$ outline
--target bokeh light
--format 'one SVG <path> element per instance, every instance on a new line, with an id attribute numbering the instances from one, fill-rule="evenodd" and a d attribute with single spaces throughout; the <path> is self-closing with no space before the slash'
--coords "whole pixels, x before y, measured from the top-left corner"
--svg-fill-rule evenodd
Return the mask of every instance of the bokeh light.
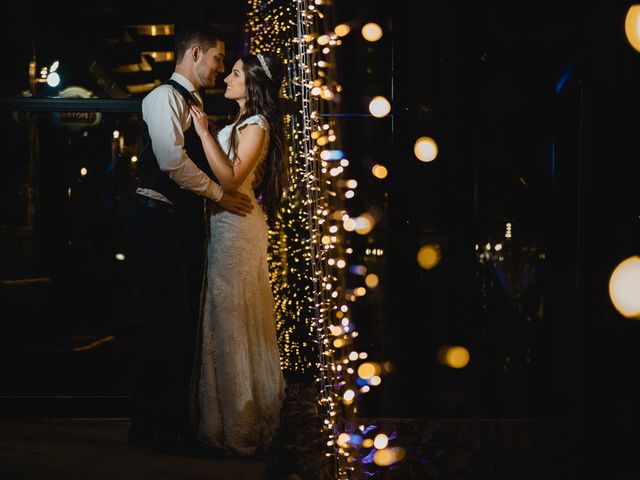
<path id="1" fill-rule="evenodd" d="M 640 52 L 640 5 L 634 5 L 629 8 L 625 20 L 625 32 L 627 39 L 631 45 L 636 51 Z"/>
<path id="2" fill-rule="evenodd" d="M 374 447 L 380 450 L 386 448 L 388 445 L 388 439 L 387 435 L 383 434 L 378 434 L 374 439 Z"/>
<path id="3" fill-rule="evenodd" d="M 378 41 L 383 35 L 382 29 L 377 23 L 370 22 L 363 26 L 361 31 L 362 35 L 367 41 L 372 42 Z"/>
<path id="4" fill-rule="evenodd" d="M 371 232 L 371 231 L 375 225 L 375 220 L 371 214 L 367 213 L 364 213 L 355 219 L 355 232 L 361 235 L 366 235 Z"/>
<path id="5" fill-rule="evenodd" d="M 343 37 L 347 35 L 350 31 L 350 29 L 349 25 L 345 24 L 341 24 L 336 26 L 334 30 L 337 35 L 341 37 Z"/>
<path id="6" fill-rule="evenodd" d="M 60 75 L 56 72 L 52 72 L 47 75 L 46 80 L 47 84 L 52 87 L 55 87 L 59 85 L 61 81 Z"/>
<path id="7" fill-rule="evenodd" d="M 357 372 L 359 377 L 365 380 L 367 380 L 380 373 L 380 367 L 378 364 L 371 362 L 366 362 L 361 364 L 358 368 Z"/>
<path id="8" fill-rule="evenodd" d="M 376 96 L 370 101 L 369 106 L 369 111 L 374 117 L 381 118 L 387 115 L 391 111 L 391 106 L 389 102 L 385 97 L 381 96 Z"/>
<path id="9" fill-rule="evenodd" d="M 375 274 L 371 273 L 365 277 L 365 284 L 370 288 L 375 288 L 378 286 L 379 282 L 379 277 Z"/>
<path id="10" fill-rule="evenodd" d="M 614 306 L 624 317 L 634 319 L 640 318 L 640 256 L 632 256 L 621 262 L 614 270 L 611 275 L 609 283 L 609 296 Z"/>
<path id="11" fill-rule="evenodd" d="M 438 362 L 455 369 L 460 369 L 466 367 L 470 360 L 470 353 L 464 346 L 456 346 L 444 345 L 438 351 L 437 356 Z"/>
<path id="12" fill-rule="evenodd" d="M 436 143 L 432 138 L 428 137 L 421 137 L 416 140 L 414 147 L 414 153 L 416 157 L 420 160 L 424 162 L 430 162 L 434 160 L 437 156 L 438 152 L 438 147 Z"/>
<path id="13" fill-rule="evenodd" d="M 385 167 L 381 165 L 377 164 L 372 167 L 372 173 L 376 178 L 383 179 L 387 177 L 388 173 L 388 171 L 386 167 Z"/>
<path id="14" fill-rule="evenodd" d="M 441 256 L 440 250 L 439 246 L 432 244 L 428 244 L 421 247 L 418 252 L 417 257 L 417 261 L 420 266 L 421 267 L 426 270 L 429 270 L 433 268 L 440 262 Z"/>
<path id="15" fill-rule="evenodd" d="M 330 37 L 327 35 L 322 35 L 318 37 L 317 42 L 320 45 L 327 45 L 330 41 Z"/>

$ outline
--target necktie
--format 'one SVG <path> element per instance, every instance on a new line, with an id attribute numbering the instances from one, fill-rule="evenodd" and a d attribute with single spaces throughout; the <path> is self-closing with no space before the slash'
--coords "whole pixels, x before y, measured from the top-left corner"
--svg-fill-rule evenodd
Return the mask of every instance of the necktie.
<path id="1" fill-rule="evenodd" d="M 196 100 L 197 104 L 200 108 L 203 108 L 203 101 L 200 95 L 197 91 L 192 91 L 191 94 L 194 98 Z"/>

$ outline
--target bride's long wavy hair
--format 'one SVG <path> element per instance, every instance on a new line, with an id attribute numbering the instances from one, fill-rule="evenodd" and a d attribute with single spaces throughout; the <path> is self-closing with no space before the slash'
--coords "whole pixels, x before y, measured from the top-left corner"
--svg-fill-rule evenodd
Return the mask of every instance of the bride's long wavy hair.
<path id="1" fill-rule="evenodd" d="M 250 54 L 241 58 L 245 80 L 246 97 L 244 111 L 238 115 L 231 133 L 230 151 L 236 152 L 237 142 L 237 125 L 250 116 L 259 114 L 265 117 L 269 124 L 270 141 L 266 157 L 258 173 L 259 183 L 253 188 L 271 223 L 275 220 L 281 208 L 283 195 L 288 185 L 288 173 L 283 120 L 283 115 L 278 98 L 284 76 L 284 66 L 281 60 L 271 54 L 261 54 L 269 70 L 270 78 L 256 55 Z"/>

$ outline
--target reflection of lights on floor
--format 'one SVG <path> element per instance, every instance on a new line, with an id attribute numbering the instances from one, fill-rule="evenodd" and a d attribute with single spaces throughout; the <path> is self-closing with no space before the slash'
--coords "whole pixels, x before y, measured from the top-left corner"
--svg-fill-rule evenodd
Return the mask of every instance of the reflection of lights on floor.
<path id="1" fill-rule="evenodd" d="M 108 343 L 113 342 L 116 338 L 115 336 L 109 335 L 89 344 L 79 347 L 73 348 L 73 351 L 77 352 L 91 350 Z"/>

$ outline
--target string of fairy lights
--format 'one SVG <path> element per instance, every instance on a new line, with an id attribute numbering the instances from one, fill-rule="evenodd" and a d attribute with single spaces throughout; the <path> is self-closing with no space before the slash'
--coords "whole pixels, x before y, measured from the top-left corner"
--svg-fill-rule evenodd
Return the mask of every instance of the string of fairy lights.
<path id="1" fill-rule="evenodd" d="M 308 200 L 304 181 L 304 157 L 299 154 L 299 140 L 302 136 L 299 115 L 285 115 L 286 130 L 289 134 L 288 148 L 290 185 L 281 218 L 270 231 L 270 243 L 269 259 L 275 302 L 278 332 L 281 349 L 282 366 L 285 371 L 296 374 L 304 374 L 314 369 L 316 361 L 315 337 L 308 313 L 313 303 L 313 283 L 308 274 L 310 257 L 307 209 Z M 266 51 L 274 53 L 287 63 L 288 80 L 283 87 L 282 97 L 296 103 L 300 95 L 297 79 L 299 64 L 293 60 L 297 55 L 297 39 L 296 7 L 292 2 L 251 0 L 249 4 L 246 29 L 250 39 L 250 50 L 255 53 Z"/>
<path id="2" fill-rule="evenodd" d="M 358 333 L 351 321 L 349 303 L 364 295 L 363 288 L 348 290 L 346 286 L 346 256 L 352 251 L 344 245 L 347 232 L 356 231 L 363 234 L 361 223 L 366 217 L 351 218 L 344 207 L 344 199 L 353 194 L 355 180 L 344 181 L 341 177 L 350 162 L 332 147 L 337 144 L 336 125 L 325 119 L 335 93 L 340 91 L 340 86 L 330 80 L 325 68 L 333 46 L 340 45 L 340 35 L 349 32 L 344 24 L 341 32 L 324 26 L 330 16 L 322 11 L 324 0 L 250 0 L 246 29 L 250 39 L 250 50 L 254 53 L 270 51 L 278 55 L 287 63 L 288 78 L 282 93 L 292 106 L 286 117 L 288 137 L 290 186 L 280 221 L 270 231 L 270 268 L 276 303 L 277 325 L 284 369 L 290 373 L 313 373 L 318 389 L 318 403 L 326 439 L 325 455 L 334 461 L 336 478 L 347 479 L 355 457 L 345 436 L 343 418 L 356 418 L 357 408 L 356 396 L 367 392 L 379 377 L 374 364 L 364 363 L 355 369 L 355 363 L 367 358 L 367 353 L 349 350 Z M 332 32 L 320 36 L 320 30 Z M 372 381 L 361 384 L 363 378 Z"/>
<path id="3" fill-rule="evenodd" d="M 270 51 L 280 55 L 287 63 L 288 80 L 284 86 L 284 97 L 291 100 L 298 110 L 287 115 L 290 186 L 281 221 L 271 231 L 270 261 L 278 318 L 278 328 L 283 354 L 283 368 L 295 372 L 314 370 L 319 389 L 321 406 L 326 413 L 325 427 L 331 439 L 335 426 L 335 402 L 332 349 L 328 349 L 327 327 L 330 308 L 327 287 L 332 288 L 325 273 L 322 237 L 322 225 L 328 212 L 320 183 L 320 168 L 317 160 L 318 148 L 309 132 L 318 128 L 318 99 L 309 94 L 312 83 L 311 53 L 308 40 L 312 39 L 313 16 L 306 7 L 306 2 L 284 2 L 251 0 L 247 27 L 251 40 L 250 50 L 254 52 Z"/>

